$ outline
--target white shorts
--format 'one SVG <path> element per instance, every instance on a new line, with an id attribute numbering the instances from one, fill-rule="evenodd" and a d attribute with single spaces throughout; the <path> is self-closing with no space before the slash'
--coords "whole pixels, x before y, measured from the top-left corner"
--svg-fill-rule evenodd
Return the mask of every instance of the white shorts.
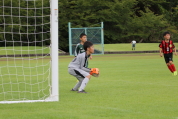
<path id="1" fill-rule="evenodd" d="M 85 71 L 80 69 L 68 68 L 69 75 L 70 74 L 74 76 L 79 80 L 82 78 L 84 79 L 85 77 L 91 75 L 89 73 Z"/>

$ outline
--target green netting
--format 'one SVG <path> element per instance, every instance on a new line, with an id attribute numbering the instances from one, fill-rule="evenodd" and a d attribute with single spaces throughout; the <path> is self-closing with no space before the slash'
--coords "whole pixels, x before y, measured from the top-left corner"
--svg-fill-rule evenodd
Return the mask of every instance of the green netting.
<path id="1" fill-rule="evenodd" d="M 87 36 L 87 40 L 92 42 L 94 44 L 95 50 L 94 54 L 104 54 L 104 40 L 103 27 L 103 23 L 101 23 L 101 27 L 92 27 L 76 28 L 71 28 L 70 23 L 69 24 L 69 51 L 70 55 L 73 55 L 74 53 L 75 48 L 78 43 L 80 42 L 80 38 L 79 37 L 81 33 L 85 33 Z"/>

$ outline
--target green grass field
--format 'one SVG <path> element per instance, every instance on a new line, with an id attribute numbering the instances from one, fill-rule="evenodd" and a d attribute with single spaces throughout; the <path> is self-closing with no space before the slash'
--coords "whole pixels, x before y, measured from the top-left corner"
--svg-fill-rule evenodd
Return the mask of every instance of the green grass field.
<path id="1" fill-rule="evenodd" d="M 7 48 L 3 47 L 0 47 L 0 55 L 4 55 L 9 54 L 7 55 L 20 54 L 46 54 L 50 52 L 50 49 L 47 47 L 36 47 L 32 46 L 28 47 L 29 46 L 20 47 L 16 46 L 18 47 L 5 47 Z"/>
<path id="2" fill-rule="evenodd" d="M 70 89 L 76 84 L 76 79 L 72 76 L 68 74 L 67 69 L 68 64 L 72 59 L 74 57 L 66 56 L 61 56 L 59 59 L 59 80 L 60 102 L 49 102 L 31 103 L 9 104 L 0 104 L 0 119 L 178 119 L 178 97 L 177 93 L 178 89 L 178 76 L 172 76 L 165 64 L 163 58 L 159 57 L 159 54 L 129 54 L 125 55 L 97 55 L 93 56 L 93 59 L 89 61 L 89 67 L 99 67 L 101 76 L 97 78 L 92 77 L 87 86 L 85 90 L 89 93 L 87 94 L 79 94 L 75 92 L 71 92 Z M 178 57 L 174 57 L 174 61 L 176 66 L 178 67 Z M 31 62 L 31 66 L 35 65 L 35 63 Z"/>
<path id="3" fill-rule="evenodd" d="M 0 95 L 0 101 L 6 100 L 9 101 L 15 101 L 20 98 L 22 101 L 23 99 L 30 100 L 36 100 L 43 97 L 44 98 L 48 97 L 50 93 L 49 94 L 49 90 L 48 79 L 51 79 L 50 70 L 50 60 L 48 56 L 46 59 L 36 59 L 36 57 L 31 57 L 29 61 L 28 58 L 22 58 L 25 60 L 19 59 L 13 60 L 13 58 L 8 58 L 8 60 L 4 58 L 1 58 L 0 61 L 1 65 L 0 66 L 0 90 L 1 88 Z M 12 93 L 13 90 L 13 95 Z M 1 93 L 4 92 L 6 93 Z"/>
<path id="4" fill-rule="evenodd" d="M 120 44 L 105 44 L 104 47 L 104 51 L 132 51 L 132 44 L 129 43 L 125 44 L 127 43 L 122 43 Z M 137 43 L 136 46 L 136 51 L 146 51 L 155 50 L 159 50 L 159 43 Z M 178 47 L 178 43 L 174 43 L 176 47 Z"/>
<path id="5" fill-rule="evenodd" d="M 25 47 L 9 47 L 3 48 L 5 47 L 0 47 L 0 55 L 4 55 L 9 54 L 7 55 L 20 54 L 48 54 L 50 51 L 51 50 L 47 47 L 36 47 L 32 46 L 28 47 L 27 46 Z M 122 43 L 120 44 L 104 44 L 104 51 L 132 51 L 131 47 L 132 47 L 130 43 Z M 136 46 L 136 51 L 146 51 L 155 50 L 159 50 L 159 46 L 158 48 L 159 43 L 137 43 Z M 101 50 L 101 45 L 95 45 L 95 47 L 96 49 Z M 176 47 L 178 47 L 178 43 L 174 43 Z"/>

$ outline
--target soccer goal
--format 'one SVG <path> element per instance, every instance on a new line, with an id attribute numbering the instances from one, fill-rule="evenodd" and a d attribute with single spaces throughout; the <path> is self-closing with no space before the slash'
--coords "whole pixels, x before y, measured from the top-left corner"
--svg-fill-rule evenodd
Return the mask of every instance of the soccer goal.
<path id="1" fill-rule="evenodd" d="M 77 28 L 71 27 L 72 23 L 69 22 L 68 24 L 69 32 L 69 51 L 70 55 L 74 55 L 75 48 L 78 43 L 80 43 L 80 35 L 81 33 L 85 33 L 87 36 L 87 40 L 92 42 L 94 44 L 94 48 L 95 48 L 94 54 L 104 54 L 104 39 L 103 22 L 102 22 L 98 24 L 94 24 L 97 26 L 93 27 L 85 27 Z"/>
<path id="2" fill-rule="evenodd" d="M 58 0 L 1 0 L 0 3 L 0 103 L 9 103 L 32 102 L 38 102 L 57 101 L 59 100 L 58 83 Z"/>

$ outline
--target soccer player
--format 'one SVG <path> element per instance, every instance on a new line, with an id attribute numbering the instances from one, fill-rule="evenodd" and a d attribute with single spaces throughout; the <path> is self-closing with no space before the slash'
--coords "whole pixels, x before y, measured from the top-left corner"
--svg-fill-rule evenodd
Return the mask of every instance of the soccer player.
<path id="1" fill-rule="evenodd" d="M 84 47 L 83 49 L 83 45 L 87 40 L 87 35 L 83 33 L 81 33 L 80 36 L 80 40 L 81 42 L 77 44 L 75 49 L 74 54 L 75 58 L 78 54 L 85 52 Z M 86 67 L 88 67 L 88 62 L 87 60 Z M 92 55 L 91 54 L 89 58 L 92 59 Z"/>
<path id="2" fill-rule="evenodd" d="M 134 40 L 131 42 L 132 46 L 132 50 L 135 50 L 136 41 Z"/>
<path id="3" fill-rule="evenodd" d="M 167 66 L 169 69 L 173 74 L 173 75 L 177 75 L 177 72 L 174 64 L 173 63 L 173 50 L 176 56 L 177 55 L 175 46 L 174 45 L 172 40 L 170 40 L 170 33 L 168 32 L 164 32 L 163 34 L 164 40 L 162 40 L 159 46 L 160 48 L 160 56 L 162 57 L 164 53 L 164 58 Z"/>
<path id="4" fill-rule="evenodd" d="M 75 58 L 78 54 L 85 52 L 84 47 L 83 49 L 83 45 L 87 40 L 87 35 L 83 33 L 81 33 L 80 36 L 80 40 L 81 42 L 77 44 L 75 50 L 74 54 Z M 90 59 L 92 59 L 92 56 L 90 56 Z"/>
<path id="5" fill-rule="evenodd" d="M 94 53 L 94 48 L 93 43 L 92 43 L 88 41 L 86 41 L 83 46 L 83 47 L 85 51 L 85 52 L 82 53 L 77 55 L 72 61 L 73 62 L 70 62 L 68 66 L 68 70 L 69 74 L 70 74 L 77 78 L 78 80 L 77 84 L 72 89 L 71 91 L 78 91 L 78 93 L 88 93 L 86 92 L 85 92 L 84 88 L 85 88 L 88 82 L 91 77 L 91 71 L 92 69 L 86 67 L 89 56 L 93 53 Z"/>
<path id="6" fill-rule="evenodd" d="M 75 50 L 74 54 L 75 58 L 78 54 L 85 52 L 84 47 L 83 49 L 83 45 L 87 40 L 87 35 L 83 33 L 81 34 L 80 35 L 80 40 L 81 42 L 77 44 Z"/>

